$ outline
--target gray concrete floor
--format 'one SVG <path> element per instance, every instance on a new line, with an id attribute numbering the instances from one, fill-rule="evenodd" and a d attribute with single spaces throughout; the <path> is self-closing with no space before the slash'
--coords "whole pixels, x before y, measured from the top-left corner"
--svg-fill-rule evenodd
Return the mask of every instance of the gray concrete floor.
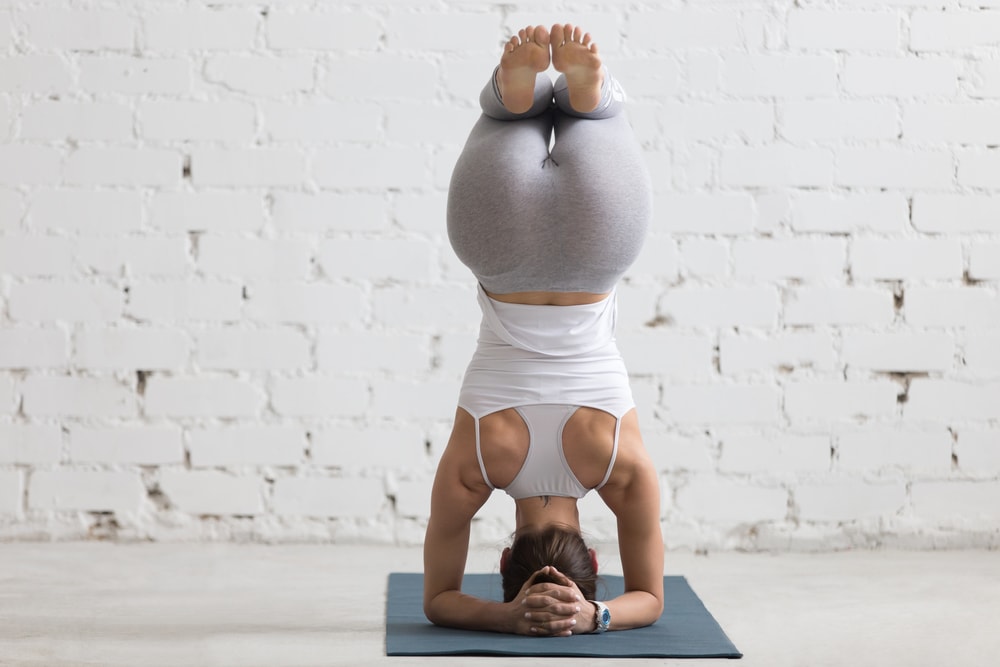
<path id="1" fill-rule="evenodd" d="M 384 614 L 386 578 L 390 571 L 420 571 L 420 549 L 386 547 L 64 543 L 66 544 L 0 544 L 0 665 L 57 667 L 83 665 L 146 667 L 389 665 L 393 666 L 482 664 L 491 667 L 583 664 L 580 659 L 386 657 L 384 653 Z M 600 661 L 602 665 L 719 665 L 768 666 L 881 665 L 990 666 L 1000 664 L 1000 552 L 857 552 L 817 555 L 667 554 L 667 574 L 683 574 L 745 656 L 742 661 L 629 659 Z M 469 571 L 493 571 L 498 556 L 493 549 L 471 553 Z M 605 572 L 620 573 L 617 563 L 607 563 Z"/>

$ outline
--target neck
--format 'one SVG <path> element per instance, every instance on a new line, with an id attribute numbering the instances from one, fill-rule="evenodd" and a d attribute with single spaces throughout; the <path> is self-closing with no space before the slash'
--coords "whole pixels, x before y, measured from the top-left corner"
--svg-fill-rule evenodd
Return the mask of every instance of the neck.
<path id="1" fill-rule="evenodd" d="M 568 497 L 555 496 L 522 498 L 516 502 L 516 531 L 541 529 L 551 525 L 559 525 L 571 528 L 580 531 L 579 516 L 577 505 L 577 499 Z"/>

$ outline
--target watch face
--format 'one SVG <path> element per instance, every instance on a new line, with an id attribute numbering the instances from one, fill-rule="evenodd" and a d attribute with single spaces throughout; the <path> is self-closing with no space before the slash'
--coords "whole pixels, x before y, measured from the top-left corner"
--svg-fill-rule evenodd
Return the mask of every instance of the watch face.
<path id="1" fill-rule="evenodd" d="M 601 625 L 607 627 L 610 623 L 611 617 L 610 612 L 607 608 L 603 608 L 601 616 Z"/>

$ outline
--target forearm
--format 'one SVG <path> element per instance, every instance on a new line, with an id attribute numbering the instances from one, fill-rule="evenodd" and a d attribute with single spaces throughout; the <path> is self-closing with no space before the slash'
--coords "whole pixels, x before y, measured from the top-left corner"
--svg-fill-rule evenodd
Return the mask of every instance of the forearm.
<path id="1" fill-rule="evenodd" d="M 514 633 L 515 629 L 511 616 L 510 605 L 502 602 L 492 601 L 465 594 L 459 591 L 451 590 L 439 593 L 424 605 L 425 616 L 434 624 L 447 627 L 475 630 Z"/>
<path id="2" fill-rule="evenodd" d="M 611 619 L 610 630 L 623 630 L 650 625 L 660 618 L 663 608 L 663 600 L 648 592 L 635 590 L 626 593 L 610 600 L 604 601 L 611 613 Z M 594 605 L 589 605 L 592 609 Z"/>

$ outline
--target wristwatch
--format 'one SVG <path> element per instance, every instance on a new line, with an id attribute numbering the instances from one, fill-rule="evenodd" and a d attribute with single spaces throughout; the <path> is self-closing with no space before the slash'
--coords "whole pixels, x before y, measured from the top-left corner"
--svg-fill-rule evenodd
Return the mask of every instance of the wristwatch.
<path id="1" fill-rule="evenodd" d="M 596 611 L 595 618 L 596 626 L 593 633 L 601 633 L 606 632 L 610 629 L 611 615 L 609 608 L 602 602 L 594 600 L 590 600 L 596 607 Z"/>

